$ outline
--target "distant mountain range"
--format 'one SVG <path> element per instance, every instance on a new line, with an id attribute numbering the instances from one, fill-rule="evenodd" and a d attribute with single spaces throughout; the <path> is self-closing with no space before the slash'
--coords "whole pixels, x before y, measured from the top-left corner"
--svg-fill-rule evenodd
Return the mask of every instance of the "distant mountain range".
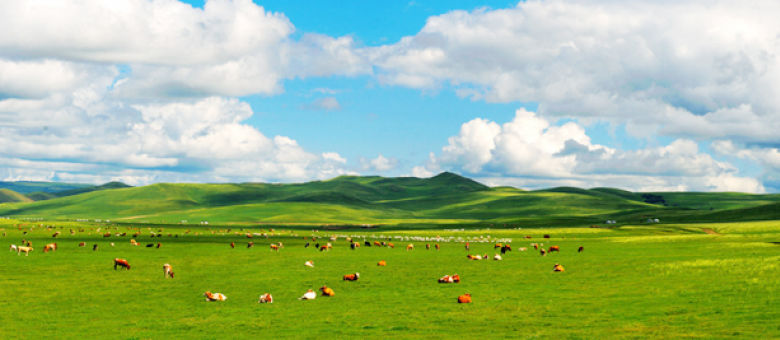
<path id="1" fill-rule="evenodd" d="M 405 227 L 470 226 L 516 227 L 598 225 L 608 220 L 624 223 L 676 223 L 759 220 L 780 220 L 780 195 L 774 194 L 656 192 L 639 193 L 610 188 L 585 189 L 566 187 L 529 191 L 508 187 L 490 187 L 447 171 L 431 178 L 402 177 L 398 178 L 342 176 L 330 180 L 293 184 L 244 183 L 238 184 L 157 184 L 132 188 L 122 183 L 109 183 L 99 186 L 77 185 L 57 192 L 51 188 L 68 185 L 59 183 L 48 187 L 37 182 L 33 186 L 53 191 L 37 190 L 24 195 L 7 191 L 0 192 L 0 198 L 7 197 L 15 203 L 0 204 L 0 216 L 60 219 L 108 219 L 127 222 L 172 224 L 208 221 L 212 224 L 313 226 L 318 225 L 389 225 Z"/>

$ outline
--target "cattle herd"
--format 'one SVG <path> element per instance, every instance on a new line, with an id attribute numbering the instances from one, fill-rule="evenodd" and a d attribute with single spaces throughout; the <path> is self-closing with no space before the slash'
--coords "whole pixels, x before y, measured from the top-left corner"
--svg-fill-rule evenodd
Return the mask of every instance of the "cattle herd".
<path id="1" fill-rule="evenodd" d="M 307 241 L 304 247 L 308 248 L 314 242 L 314 247 L 321 252 L 331 250 L 338 236 L 331 236 L 325 244 L 319 244 L 317 236 L 303 237 Z M 34 249 L 30 241 L 23 239 L 20 245 L 11 244 L 9 248 L 18 255 L 24 252 L 27 257 Z M 546 249 L 542 243 L 532 243 L 529 245 L 539 252 L 542 257 L 554 252 L 560 252 L 560 246 L 554 245 Z M 387 241 L 376 241 L 370 242 L 365 239 L 362 245 L 366 247 L 380 247 L 395 248 L 394 243 Z M 204 292 L 205 300 L 210 302 L 225 301 L 227 298 L 223 293 Z M 125 259 L 116 257 L 113 261 L 114 270 L 120 269 L 131 270 L 131 264 Z M 457 274 L 443 276 L 438 279 L 438 283 L 459 283 L 462 278 Z M 493 248 L 499 250 L 501 254 L 505 254 L 513 249 L 509 243 L 496 243 Z M 173 279 L 175 275 L 171 264 L 165 263 L 163 267 L 163 277 Z M 313 289 L 308 289 L 298 300 L 313 300 L 318 296 Z M 335 292 L 331 287 L 323 286 L 318 289 L 325 298 L 335 296 Z M 271 294 L 266 292 L 259 296 L 258 303 L 273 303 L 273 298 Z M 347 281 L 356 281 L 360 280 L 360 274 L 356 272 L 343 275 L 342 280 Z M 457 297 L 457 303 L 472 303 L 472 298 L 470 292 Z M 486 260 L 490 257 L 486 254 L 467 254 L 467 260 Z M 353 237 L 344 237 L 349 244 L 351 250 L 362 247 L 360 242 L 353 241 Z M 58 247 L 57 243 L 50 243 L 45 245 L 43 249 L 45 253 L 56 251 Z M 270 250 L 277 252 L 284 247 L 283 242 L 270 243 Z M 561 264 L 555 263 L 553 267 L 553 272 L 564 272 L 565 270 Z M 136 239 L 140 233 L 135 233 L 130 241 L 131 245 L 138 246 Z M 263 233 L 247 233 L 246 237 L 262 236 L 269 237 Z M 406 252 L 414 250 L 414 243 L 408 243 L 405 248 Z M 311 260 L 304 262 L 305 266 L 313 268 L 315 263 Z M 497 252 L 492 259 L 499 261 L 504 258 Z M 387 265 L 386 260 L 380 260 L 376 265 L 382 267 Z M 471 249 L 469 241 L 462 242 L 467 251 Z M 425 250 L 432 250 L 431 243 L 425 243 Z M 254 244 L 253 240 L 246 243 L 248 248 L 252 248 Z M 438 242 L 432 246 L 437 250 L 442 249 Z M 111 232 L 105 232 L 102 237 L 112 237 Z M 51 236 L 55 239 L 62 233 L 58 231 Z M 518 251 L 527 251 L 527 247 L 519 247 Z M 85 247 L 85 242 L 79 242 L 78 247 Z M 98 250 L 98 244 L 93 244 L 93 251 Z M 146 247 L 155 247 L 155 243 L 148 243 Z M 577 253 L 583 252 L 584 248 L 579 246 Z M 230 247 L 235 249 L 235 242 L 230 242 Z M 117 233 L 116 236 L 125 236 L 127 233 Z M 155 248 L 159 248 L 163 245 L 158 242 Z M 550 235 L 544 235 L 544 239 L 549 239 Z M 413 239 L 420 242 L 423 238 Z M 158 233 L 157 237 L 164 236 Z M 530 235 L 524 238 L 531 239 Z M 96 232 L 101 232 L 99 227 Z M 74 234 L 72 228 L 70 234 Z M 109 245 L 114 246 L 113 242 Z M 452 239 L 443 242 L 449 242 Z"/>

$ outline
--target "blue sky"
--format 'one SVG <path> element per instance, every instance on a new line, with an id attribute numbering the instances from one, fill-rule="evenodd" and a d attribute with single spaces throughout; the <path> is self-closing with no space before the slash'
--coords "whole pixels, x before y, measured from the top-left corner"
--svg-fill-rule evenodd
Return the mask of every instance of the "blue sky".
<path id="1" fill-rule="evenodd" d="M 583 187 L 607 186 L 646 191 L 674 190 L 772 192 L 780 191 L 780 142 L 775 131 L 780 127 L 780 52 L 775 42 L 780 26 L 770 14 L 780 9 L 773 1 L 760 1 L 748 8 L 728 1 L 686 1 L 670 3 L 651 1 L 510 1 L 308 2 L 231 0 L 179 1 L 122 0 L 56 4 L 6 3 L 0 6 L 0 30 L 16 33 L 0 38 L 0 131 L 0 180 L 44 180 L 98 183 L 117 179 L 137 186 L 158 182 L 299 182 L 343 175 L 430 176 L 442 171 L 453 171 L 491 185 L 509 185 L 530 189 L 567 185 Z M 707 29 L 712 21 L 721 23 L 718 30 Z"/>

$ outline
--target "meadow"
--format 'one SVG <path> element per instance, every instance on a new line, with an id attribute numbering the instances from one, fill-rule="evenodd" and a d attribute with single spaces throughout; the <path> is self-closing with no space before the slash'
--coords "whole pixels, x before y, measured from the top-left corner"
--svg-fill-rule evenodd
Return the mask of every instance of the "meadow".
<path id="1" fill-rule="evenodd" d="M 218 226 L 167 226 L 91 224 L 71 222 L 2 220 L 0 226 L 4 247 L 30 239 L 35 249 L 28 257 L 8 251 L 1 254 L 0 338 L 247 338 L 363 338 L 382 335 L 397 338 L 544 338 L 552 336 L 566 338 L 780 338 L 780 221 L 692 224 L 623 225 L 610 228 L 569 227 L 565 228 L 397 230 L 373 229 L 324 230 Z M 466 254 L 495 254 L 494 243 L 510 239 L 513 249 L 501 260 L 468 261 Z M 361 247 L 352 251 L 344 237 L 394 242 L 395 247 Z M 306 290 L 331 286 L 337 295 L 309 301 L 297 300 Z M 559 245 L 562 251 L 541 256 L 529 244 Z M 332 235 L 339 235 L 331 251 L 317 251 L 311 237 L 324 244 Z M 202 294 L 208 290 L 227 295 L 226 302 L 206 302 Z M 112 269 L 115 257 L 126 258 L 133 267 L 128 271 Z M 439 276 L 458 273 L 462 283 L 438 284 Z M 164 279 L 162 264 L 172 263 L 176 278 Z M 274 304 L 257 304 L 259 294 L 273 293 Z M 457 304 L 456 297 L 471 292 L 474 303 Z M 43 244 L 58 242 L 58 251 L 43 253 Z M 343 274 L 360 272 L 357 282 L 342 281 Z M 140 246 L 131 246 L 129 239 L 138 230 Z M 285 246 L 277 253 L 268 245 L 280 241 Z M 551 269 L 558 262 L 567 270 L 558 274 Z M 145 244 L 160 242 L 161 248 L 145 248 Z M 268 238 L 258 235 L 248 240 L 246 233 L 266 234 Z M 315 268 L 304 267 L 306 260 L 313 260 Z M 386 260 L 387 267 L 375 266 L 379 260 Z M 415 250 L 403 249 L 412 242 Z M 432 249 L 439 242 L 441 250 Z"/>

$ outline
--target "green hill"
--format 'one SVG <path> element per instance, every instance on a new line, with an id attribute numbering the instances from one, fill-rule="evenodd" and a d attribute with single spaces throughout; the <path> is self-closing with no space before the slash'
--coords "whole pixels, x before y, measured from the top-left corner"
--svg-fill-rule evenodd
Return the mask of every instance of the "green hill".
<path id="1" fill-rule="evenodd" d="M 780 219 L 780 195 L 756 195 L 736 193 L 636 193 L 610 188 L 585 189 L 565 187 L 534 191 L 525 191 L 508 187 L 491 188 L 453 173 L 443 173 L 431 178 L 402 177 L 398 178 L 343 176 L 328 180 L 294 184 L 245 183 L 237 184 L 155 184 L 142 187 L 125 187 L 121 184 L 110 184 L 103 186 L 105 190 L 83 190 L 87 192 L 31 203 L 11 203 L 0 205 L 0 216 L 38 217 L 68 219 L 108 219 L 127 222 L 170 223 L 206 221 L 227 224 L 263 224 L 316 225 L 320 224 L 422 226 L 445 225 L 465 226 L 488 225 L 507 227 L 557 226 L 599 224 L 610 218 L 622 223 L 642 223 L 649 218 L 658 218 L 665 223 L 698 221 Z"/>
<path id="2" fill-rule="evenodd" d="M 6 182 L 0 181 L 0 189 L 8 189 L 22 194 L 26 194 L 36 192 L 52 193 L 81 188 L 91 187 L 94 185 L 84 184 L 51 182 L 22 181 L 12 182 Z"/>
<path id="3" fill-rule="evenodd" d="M 17 192 L 7 189 L 0 189 L 0 203 L 15 202 L 32 202 L 31 199 Z"/>

